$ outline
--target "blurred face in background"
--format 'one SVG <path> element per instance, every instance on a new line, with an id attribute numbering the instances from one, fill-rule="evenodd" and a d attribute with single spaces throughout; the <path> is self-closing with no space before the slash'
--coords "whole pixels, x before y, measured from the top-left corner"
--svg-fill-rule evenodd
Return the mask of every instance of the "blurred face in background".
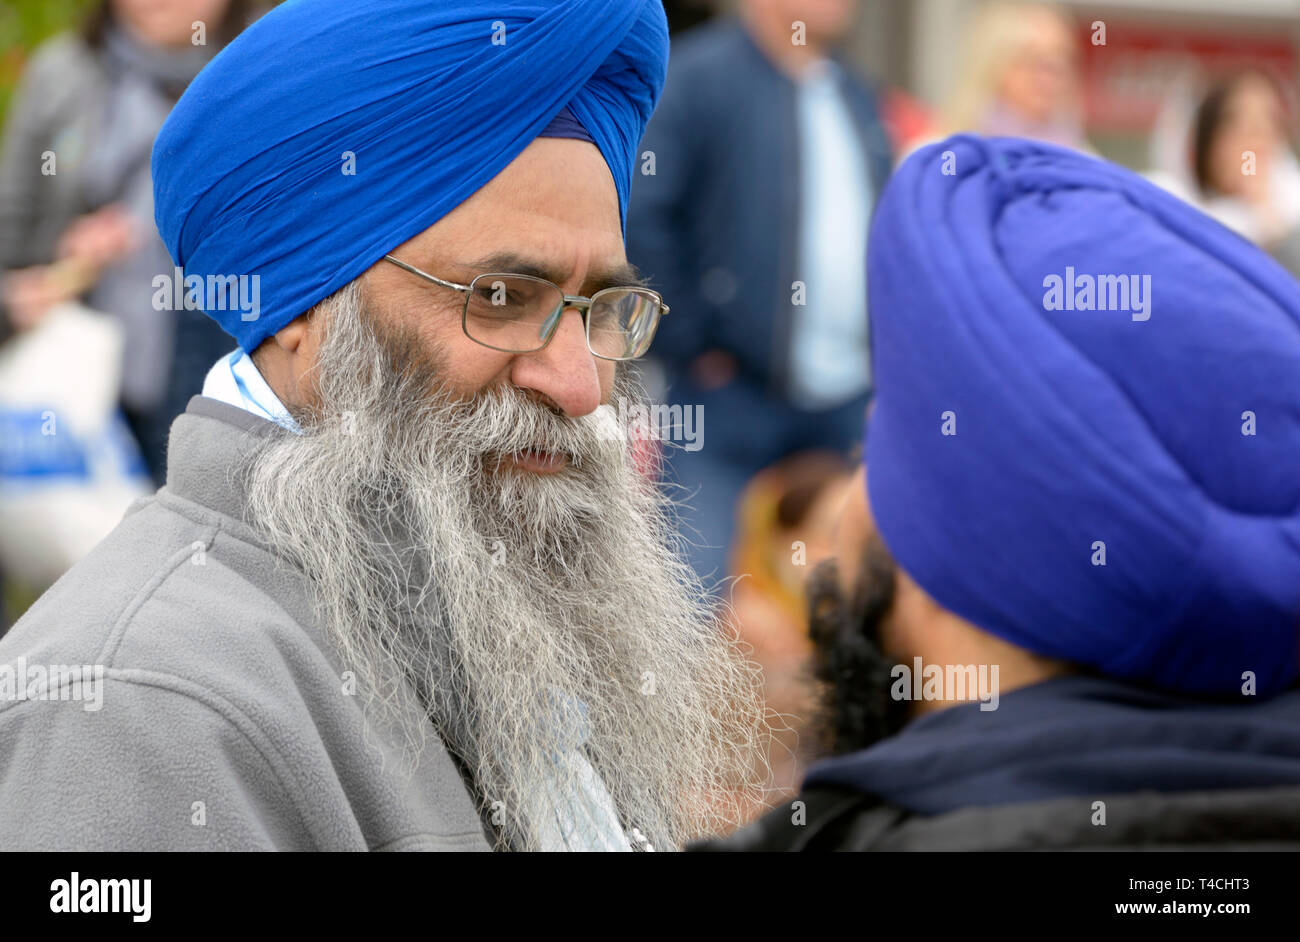
<path id="1" fill-rule="evenodd" d="M 1277 151 L 1285 144 L 1285 108 L 1275 88 L 1264 76 L 1251 73 L 1243 76 L 1234 83 L 1225 96 L 1208 147 L 1207 181 L 1213 189 L 1228 195 L 1246 196 L 1255 184 L 1267 178 Z M 1246 151 L 1255 154 L 1255 175 L 1250 175 L 1243 172 Z"/>
<path id="2" fill-rule="evenodd" d="M 996 88 L 997 96 L 1002 103 L 1029 121 L 1042 124 L 1072 106 L 1077 94 L 1077 51 L 1067 23 L 1051 9 L 1029 8 L 1024 11 L 1018 28 L 1019 40 L 1007 61 Z"/>
<path id="3" fill-rule="evenodd" d="M 771 760 L 776 787 L 794 792 L 801 777 L 800 734 L 815 705 L 804 673 L 812 647 L 808 632 L 805 584 L 809 572 L 833 553 L 832 539 L 852 474 L 839 454 L 813 452 L 792 456 L 760 472 L 747 485 L 738 502 L 736 512 L 738 527 L 731 549 L 730 574 L 737 578 L 731 590 L 732 613 L 743 641 L 753 647 L 752 658 L 763 667 L 766 705 L 786 720 L 775 729 Z"/>
<path id="4" fill-rule="evenodd" d="M 208 32 L 215 33 L 226 14 L 230 0 L 111 0 L 110 6 L 115 19 L 133 36 L 149 45 L 160 47 L 191 46 L 195 21 L 204 23 Z"/>
<path id="5" fill-rule="evenodd" d="M 805 36 L 809 45 L 818 46 L 831 43 L 843 37 L 851 27 L 858 9 L 858 0 L 748 0 L 751 11 L 781 23 L 793 36 L 793 23 L 800 22 L 804 23 Z"/>

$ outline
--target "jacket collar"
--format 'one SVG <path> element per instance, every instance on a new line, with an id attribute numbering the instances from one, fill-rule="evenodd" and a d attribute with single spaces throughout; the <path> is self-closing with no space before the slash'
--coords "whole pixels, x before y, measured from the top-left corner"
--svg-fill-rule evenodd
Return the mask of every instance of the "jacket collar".
<path id="1" fill-rule="evenodd" d="M 828 785 L 859 790 L 916 813 L 939 814 L 970 806 L 1040 801 L 1075 795 L 1095 795 L 1147 791 L 1171 792 L 1294 785 L 1300 778 L 1300 687 L 1256 703 L 1214 702 L 1146 689 L 1117 679 L 1081 674 L 1057 677 L 1003 694 L 998 709 L 985 712 L 972 702 L 920 716 L 899 733 L 864 750 L 820 762 L 810 768 L 803 787 Z"/>
<path id="2" fill-rule="evenodd" d="M 244 458 L 270 438 L 290 433 L 270 421 L 235 406 L 196 394 L 189 401 L 186 411 L 176 418 L 171 427 L 167 455 L 167 480 L 159 496 L 180 498 L 234 521 L 222 524 L 241 538 L 260 545 L 264 543 L 247 524 L 245 512 L 247 497 L 244 484 L 235 473 Z"/>

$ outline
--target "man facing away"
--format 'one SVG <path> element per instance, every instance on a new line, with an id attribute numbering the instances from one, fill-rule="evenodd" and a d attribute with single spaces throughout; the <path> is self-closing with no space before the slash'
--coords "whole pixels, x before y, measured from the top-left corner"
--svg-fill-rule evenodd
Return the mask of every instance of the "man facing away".
<path id="1" fill-rule="evenodd" d="M 957 137 L 921 150 L 902 165 L 879 206 L 869 258 L 878 392 L 866 437 L 864 469 L 840 519 L 836 565 L 818 574 L 810 594 L 816 671 L 826 697 L 825 742 L 831 757 L 809 769 L 797 807 L 782 807 L 723 845 L 729 849 L 958 850 L 1300 848 L 1300 399 L 1300 285 L 1267 256 L 1202 214 L 1126 170 L 1062 148 L 1022 140 Z"/>
<path id="2" fill-rule="evenodd" d="M 185 282 L 240 347 L 217 364 L 170 434 L 167 484 L 37 602 L 0 643 L 11 684 L 0 705 L 0 847 L 39 849 L 667 849 L 734 824 L 733 796 L 764 746 L 754 670 L 717 629 L 689 567 L 674 554 L 665 502 L 635 469 L 608 402 L 631 394 L 619 365 L 644 353 L 666 308 L 624 258 L 623 223 L 635 145 L 660 92 L 667 53 L 666 22 L 657 1 L 432 5 L 424 0 L 293 0 L 267 14 L 198 76 L 159 135 L 154 154 L 157 223 Z"/>

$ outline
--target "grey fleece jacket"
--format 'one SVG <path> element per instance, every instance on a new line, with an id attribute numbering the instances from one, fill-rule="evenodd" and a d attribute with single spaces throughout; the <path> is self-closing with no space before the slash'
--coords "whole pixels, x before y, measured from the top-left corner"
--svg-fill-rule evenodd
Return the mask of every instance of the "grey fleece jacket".
<path id="1" fill-rule="evenodd" d="M 231 472 L 239 456 L 278 426 L 228 404 L 196 395 L 171 429 L 166 487 L 132 505 L 113 533 L 47 591 L 0 641 L 0 849 L 67 850 L 489 850 L 483 825 L 457 768 L 434 736 L 413 774 L 402 772 L 395 730 L 367 725 L 359 699 L 345 692 L 344 672 L 311 615 L 305 576 L 276 562 L 242 516 L 244 497 Z M 84 682 L 78 700 L 42 695 L 38 677 L 54 665 L 86 665 L 104 672 L 97 710 Z M 74 681 L 63 679 L 62 694 L 78 696 Z"/>

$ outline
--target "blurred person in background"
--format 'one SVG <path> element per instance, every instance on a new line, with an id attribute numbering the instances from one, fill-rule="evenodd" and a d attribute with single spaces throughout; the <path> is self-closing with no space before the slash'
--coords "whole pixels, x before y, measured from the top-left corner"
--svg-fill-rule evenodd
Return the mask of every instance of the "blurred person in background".
<path id="1" fill-rule="evenodd" d="M 1245 69 L 1212 82 L 1188 114 L 1178 115 L 1173 95 L 1152 138 L 1158 166 L 1149 177 L 1275 256 L 1292 274 L 1300 274 L 1300 167 L 1290 146 L 1291 123 L 1287 99 L 1275 78 L 1261 69 Z M 1169 138 L 1175 146 L 1162 145 Z"/>
<path id="2" fill-rule="evenodd" d="M 815 670 L 827 692 L 821 724 L 831 757 L 811 767 L 800 793 L 802 812 L 780 807 L 717 850 L 992 850 L 1300 847 L 1300 481 L 1295 472 L 1300 423 L 1300 285 L 1270 258 L 1173 196 L 1112 163 L 1023 140 L 988 141 L 966 136 L 923 148 L 901 165 L 877 212 L 870 260 L 877 387 L 860 470 L 836 529 L 834 561 L 818 569 L 811 588 Z M 1149 272 L 1146 318 L 1122 308 L 1048 305 L 1043 282 L 1067 265 L 1086 272 Z M 956 176 L 941 170 L 947 150 L 955 153 Z"/>
<path id="3" fill-rule="evenodd" d="M 57 302 L 80 296 L 88 306 L 116 317 L 123 327 L 121 405 L 156 483 L 162 483 L 167 428 L 191 395 L 199 393 L 210 362 L 229 347 L 229 340 L 201 311 L 155 311 L 153 278 L 174 273 L 172 263 L 154 225 L 150 160 L 154 138 L 177 99 L 198 72 L 248 22 L 250 5 L 246 0 L 104 0 L 93 8 L 81 31 L 52 38 L 34 53 L 12 102 L 0 153 L 0 334 L 33 328 Z M 203 24 L 202 44 L 196 44 L 197 23 Z"/>
<path id="4" fill-rule="evenodd" d="M 1084 137 L 1080 99 L 1079 58 L 1074 24 L 1067 15 L 1050 4 L 995 1 L 977 9 L 966 35 L 953 90 L 940 115 L 940 133 L 944 135 L 966 131 L 992 136 L 1014 136 L 1040 140 L 1078 149 L 1090 149 Z"/>
<path id="5" fill-rule="evenodd" d="M 732 544 L 730 572 L 736 579 L 732 594 L 732 611 L 739 637 L 754 648 L 751 656 L 763 669 L 766 708 L 775 715 L 770 763 L 775 791 L 770 800 L 779 800 L 798 789 L 807 747 L 804 735 L 816 701 L 805 668 L 812 650 L 808 630 L 808 606 L 804 586 L 808 573 L 831 554 L 835 522 L 844 503 L 853 468 L 845 457 L 833 452 L 806 452 L 793 455 L 758 473 L 745 488 L 738 501 L 736 533 Z"/>
<path id="6" fill-rule="evenodd" d="M 671 402 L 702 406 L 707 434 L 700 450 L 672 452 L 667 475 L 682 487 L 684 534 L 693 545 L 693 563 L 702 578 L 714 585 L 725 573 L 737 497 L 753 473 L 790 453 L 815 448 L 847 449 L 858 433 L 870 388 L 863 260 L 871 208 L 891 166 L 890 145 L 879 115 L 878 95 L 836 51 L 857 13 L 854 0 L 743 0 L 735 17 L 726 17 L 675 37 L 666 90 L 640 147 L 641 162 L 629 214 L 629 257 L 675 305 L 655 341 Z"/>

